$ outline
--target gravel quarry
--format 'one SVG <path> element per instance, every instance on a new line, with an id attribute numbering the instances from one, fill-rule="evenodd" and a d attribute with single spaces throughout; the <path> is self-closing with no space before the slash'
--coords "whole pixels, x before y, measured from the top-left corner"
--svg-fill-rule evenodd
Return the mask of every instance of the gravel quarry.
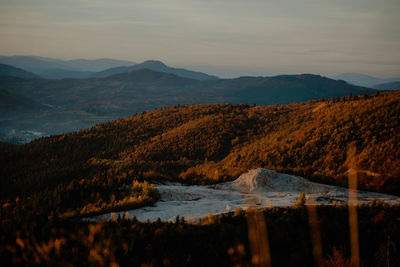
<path id="1" fill-rule="evenodd" d="M 140 221 L 144 222 L 149 221 L 154 221 L 159 218 L 163 221 L 175 221 L 177 216 L 184 217 L 186 221 L 195 221 L 210 214 L 219 214 L 233 211 L 238 208 L 243 209 L 251 208 L 256 209 L 271 207 L 286 207 L 291 206 L 296 203 L 300 192 L 304 192 L 306 197 L 306 204 L 322 204 L 329 205 L 335 202 L 339 203 L 348 202 L 349 189 L 311 182 L 304 178 L 297 176 L 285 174 L 261 168 L 251 170 L 233 181 L 210 186 L 194 185 L 189 186 L 178 183 L 168 183 L 155 185 L 160 193 L 160 200 L 152 206 L 137 209 L 105 214 L 89 218 L 87 219 L 96 221 L 106 219 L 111 219 L 123 216 L 135 217 Z M 357 191 L 357 203 L 369 203 L 374 199 L 381 200 L 391 205 L 400 204 L 400 197 L 371 192 Z"/>

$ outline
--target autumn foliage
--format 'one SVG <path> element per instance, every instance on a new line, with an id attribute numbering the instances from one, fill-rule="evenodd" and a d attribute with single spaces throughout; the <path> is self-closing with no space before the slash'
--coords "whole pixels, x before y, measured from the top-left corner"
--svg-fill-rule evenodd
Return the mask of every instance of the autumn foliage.
<path id="1" fill-rule="evenodd" d="M 400 91 L 370 96 L 351 96 L 339 98 L 315 100 L 300 104 L 261 106 L 218 104 L 179 106 L 157 110 L 95 126 L 84 131 L 42 138 L 22 146 L 5 148 L 0 154 L 0 191 L 3 206 L 16 206 L 21 203 L 41 213 L 78 214 L 119 206 L 129 199 L 141 205 L 153 203 L 157 198 L 157 192 L 144 195 L 139 200 L 139 195 L 132 196 L 125 188 L 134 182 L 171 180 L 199 184 L 214 183 L 234 179 L 249 169 L 262 167 L 300 175 L 315 181 L 341 185 L 346 185 L 347 174 L 357 172 L 359 179 L 359 188 L 395 194 L 400 194 Z"/>

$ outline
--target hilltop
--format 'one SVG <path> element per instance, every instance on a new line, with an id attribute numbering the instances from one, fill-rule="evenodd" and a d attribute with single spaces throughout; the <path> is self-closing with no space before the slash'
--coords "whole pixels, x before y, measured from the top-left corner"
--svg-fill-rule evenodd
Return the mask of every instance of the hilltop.
<path id="1" fill-rule="evenodd" d="M 139 64 L 128 66 L 117 67 L 108 69 L 92 74 L 91 77 L 105 77 L 110 76 L 116 74 L 133 72 L 134 71 L 145 69 L 161 72 L 168 73 L 187 78 L 198 80 L 213 80 L 218 79 L 218 77 L 199 72 L 188 70 L 181 68 L 175 68 L 167 66 L 163 62 L 155 60 L 149 60 Z"/>

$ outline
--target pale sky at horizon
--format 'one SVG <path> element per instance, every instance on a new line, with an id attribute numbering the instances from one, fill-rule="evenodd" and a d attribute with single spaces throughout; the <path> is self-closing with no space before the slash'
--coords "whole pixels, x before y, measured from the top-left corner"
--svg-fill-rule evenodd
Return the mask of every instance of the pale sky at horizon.
<path id="1" fill-rule="evenodd" d="M 286 73 L 317 73 L 329 76 L 345 72 L 357 72 L 381 77 L 400 76 L 400 0 L 209 0 L 25 0 L 0 0 L 0 55 L 33 55 L 66 59 L 83 58 L 115 58 L 139 62 L 150 59 L 157 59 L 173 66 L 190 66 L 222 76 L 255 75 L 266 75 Z"/>

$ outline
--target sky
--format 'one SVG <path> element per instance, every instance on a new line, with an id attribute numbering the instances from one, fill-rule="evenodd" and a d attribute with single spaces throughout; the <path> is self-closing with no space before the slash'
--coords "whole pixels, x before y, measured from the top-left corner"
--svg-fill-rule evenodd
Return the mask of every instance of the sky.
<path id="1" fill-rule="evenodd" d="M 316 73 L 329 76 L 346 72 L 364 73 L 381 77 L 400 76 L 400 0 L 111 0 L 0 0 L 0 55 L 32 55 L 65 59 L 86 58 L 114 58 L 139 62 L 151 59 L 160 60 L 171 66 L 181 66 L 216 74 L 222 77 L 230 77 L 242 75 L 266 75 L 302 73 Z"/>

